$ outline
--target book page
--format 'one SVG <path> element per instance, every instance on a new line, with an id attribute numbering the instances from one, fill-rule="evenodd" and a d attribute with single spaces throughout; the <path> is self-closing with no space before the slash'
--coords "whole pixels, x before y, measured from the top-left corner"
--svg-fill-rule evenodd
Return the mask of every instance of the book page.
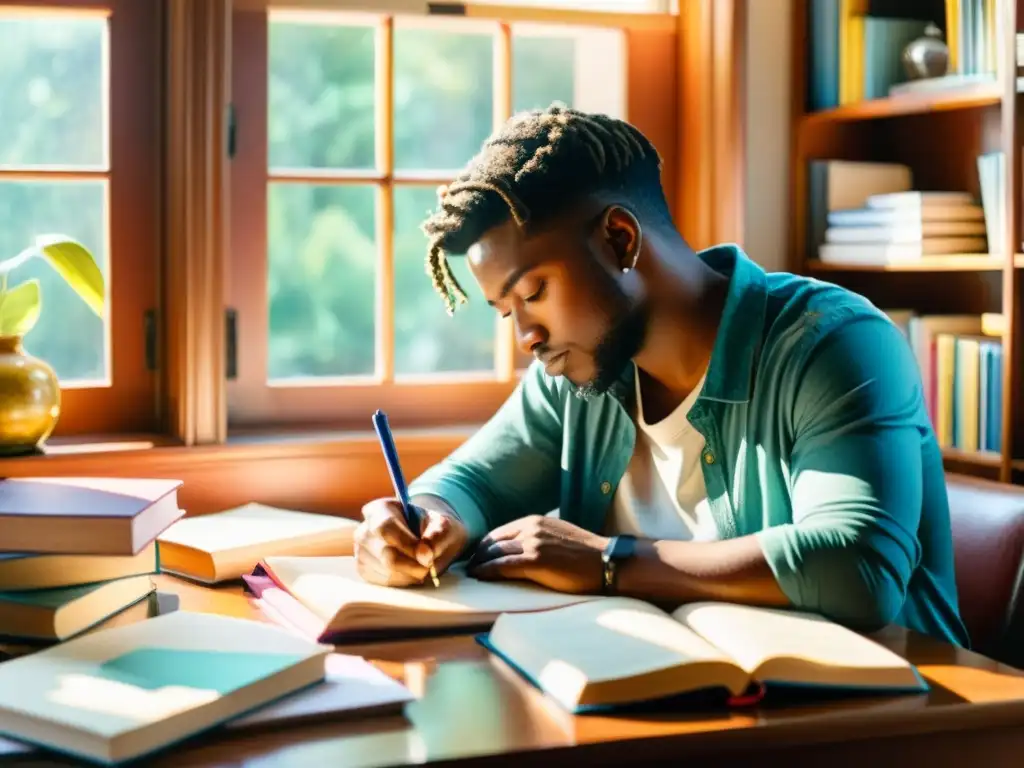
<path id="1" fill-rule="evenodd" d="M 376 607 L 380 613 L 419 614 L 495 616 L 500 613 L 544 610 L 599 598 L 595 596 L 563 594 L 526 582 L 486 582 L 466 577 L 463 566 L 456 565 L 440 576 L 440 587 L 436 588 L 429 581 L 421 586 L 400 588 L 375 585 L 365 581 L 359 576 L 354 557 L 267 557 L 264 562 L 276 581 L 325 622 L 330 622 L 343 608 Z"/>
<path id="2" fill-rule="evenodd" d="M 347 518 L 288 510 L 252 503 L 241 507 L 216 513 L 183 518 L 158 537 L 160 542 L 171 543 L 212 554 L 225 551 L 309 537 L 334 536 L 340 532 L 345 541 L 350 540 L 357 523 Z"/>
<path id="3" fill-rule="evenodd" d="M 729 655 L 758 680 L 806 684 L 864 687 L 920 687 L 921 681 L 907 661 L 883 646 L 845 627 L 809 613 L 724 603 L 693 603 L 677 609 L 673 616 Z"/>
<path id="4" fill-rule="evenodd" d="M 491 645 L 540 687 L 569 708 L 598 703 L 622 703 L 653 698 L 711 686 L 725 686 L 737 694 L 744 689 L 749 678 L 727 655 L 656 607 L 641 601 L 625 598 L 610 598 L 545 612 L 500 616 L 489 635 Z"/>

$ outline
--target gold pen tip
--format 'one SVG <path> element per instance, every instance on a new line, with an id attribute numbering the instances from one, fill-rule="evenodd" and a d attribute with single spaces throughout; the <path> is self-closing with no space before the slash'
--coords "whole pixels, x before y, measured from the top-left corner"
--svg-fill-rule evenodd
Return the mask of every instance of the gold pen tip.
<path id="1" fill-rule="evenodd" d="M 435 568 L 432 564 L 429 571 L 433 584 L 435 588 L 440 586 L 438 577 Z"/>

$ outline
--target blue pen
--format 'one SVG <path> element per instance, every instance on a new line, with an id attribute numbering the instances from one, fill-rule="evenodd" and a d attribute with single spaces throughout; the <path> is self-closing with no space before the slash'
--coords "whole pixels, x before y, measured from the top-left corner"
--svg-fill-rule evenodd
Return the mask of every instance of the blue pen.
<path id="1" fill-rule="evenodd" d="M 391 431 L 386 414 L 378 409 L 373 415 L 373 421 L 374 427 L 380 441 L 388 469 L 396 495 L 402 504 L 404 518 L 409 529 L 415 536 L 419 537 L 420 527 L 420 522 L 408 497 L 408 492 Z M 439 582 L 434 565 L 431 564 L 429 573 L 435 587 L 439 587 Z"/>

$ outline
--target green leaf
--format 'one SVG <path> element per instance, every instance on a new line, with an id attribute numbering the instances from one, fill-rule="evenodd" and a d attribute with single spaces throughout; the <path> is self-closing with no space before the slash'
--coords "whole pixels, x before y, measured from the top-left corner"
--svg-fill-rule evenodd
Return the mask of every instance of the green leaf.
<path id="1" fill-rule="evenodd" d="M 95 314 L 102 317 L 105 303 L 105 285 L 103 276 L 89 250 L 75 240 L 62 235 L 48 235 L 37 238 L 37 247 L 40 253 L 50 264 L 53 268 L 83 300 Z"/>
<path id="2" fill-rule="evenodd" d="M 38 279 L 31 279 L 11 289 L 0 292 L 0 336 L 24 336 L 34 327 L 40 315 L 41 309 L 41 299 Z"/>

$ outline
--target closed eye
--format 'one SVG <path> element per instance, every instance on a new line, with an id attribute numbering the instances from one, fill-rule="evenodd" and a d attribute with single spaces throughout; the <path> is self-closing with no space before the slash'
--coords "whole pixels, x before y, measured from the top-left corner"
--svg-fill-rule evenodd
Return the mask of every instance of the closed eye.
<path id="1" fill-rule="evenodd" d="M 546 290 L 546 281 L 541 281 L 535 291 L 531 294 L 522 300 L 526 302 L 534 302 L 543 298 Z M 500 317 L 504 319 L 511 316 L 510 312 L 500 313 Z"/>

